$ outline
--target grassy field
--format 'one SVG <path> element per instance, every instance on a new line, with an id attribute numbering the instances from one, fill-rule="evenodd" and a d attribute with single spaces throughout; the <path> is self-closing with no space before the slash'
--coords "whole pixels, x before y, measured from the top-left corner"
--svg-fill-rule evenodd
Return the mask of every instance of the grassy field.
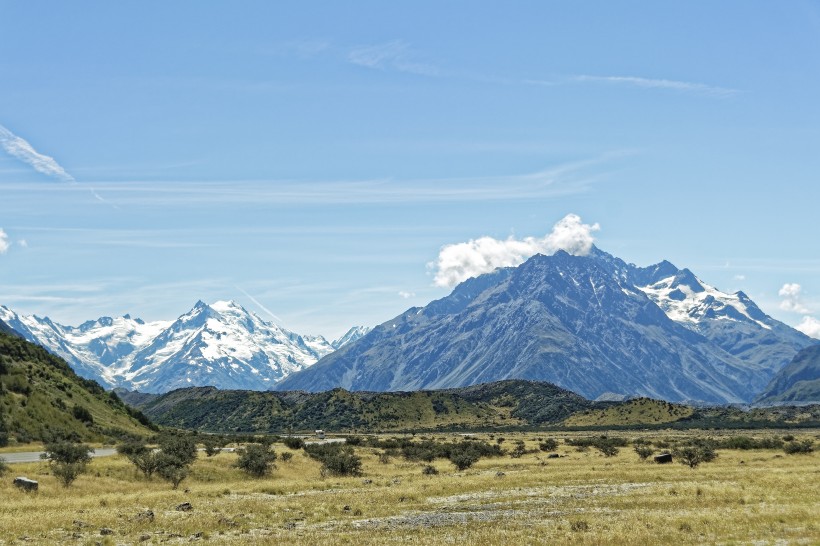
<path id="1" fill-rule="evenodd" d="M 362 457 L 364 474 L 358 477 L 322 477 L 319 462 L 275 443 L 275 451 L 295 454 L 289 462 L 278 461 L 272 476 L 253 480 L 232 466 L 238 455 L 226 452 L 208 459 L 201 452 L 189 478 L 176 491 L 159 479 L 145 480 L 123 456 L 96 459 L 70 489 L 60 487 L 45 463 L 17 464 L 0 481 L 0 544 L 30 543 L 115 544 L 212 542 L 278 544 L 532 544 L 555 543 L 592 544 L 820 544 L 820 454 L 787 455 L 781 450 L 720 450 L 716 460 L 693 469 L 680 464 L 659 465 L 641 461 L 631 447 L 623 447 L 615 457 L 605 457 L 595 449 L 580 451 L 564 442 L 570 434 L 504 433 L 503 447 L 509 450 L 520 439 L 533 451 L 544 438 L 558 438 L 560 458 L 549 459 L 543 451 L 481 460 L 472 468 L 459 473 L 449 461 L 435 460 L 439 475 L 422 475 L 425 463 L 409 462 L 398 456 L 380 463 L 378 448 L 356 447 L 356 453 Z M 626 439 L 642 436 L 661 442 L 685 435 L 720 435 L 712 430 L 707 433 L 685 432 L 621 433 Z M 40 480 L 40 493 L 26 495 L 10 484 L 17 474 Z M 753 431 L 752 436 L 783 435 L 783 431 Z M 818 431 L 800 431 L 795 436 L 818 439 Z M 193 509 L 182 512 L 175 507 L 189 501 Z M 499 436 L 476 435 L 494 444 Z M 436 440 L 454 438 L 436 434 Z"/>

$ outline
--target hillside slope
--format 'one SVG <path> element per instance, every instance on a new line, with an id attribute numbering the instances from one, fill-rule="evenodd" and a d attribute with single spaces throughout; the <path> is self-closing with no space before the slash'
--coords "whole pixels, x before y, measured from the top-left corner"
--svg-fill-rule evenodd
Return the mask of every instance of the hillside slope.
<path id="1" fill-rule="evenodd" d="M 772 380 L 756 400 L 757 404 L 800 403 L 820 403 L 820 343 L 806 348 L 797 354 L 792 361 L 783 368 Z"/>
<path id="2" fill-rule="evenodd" d="M 26 442 L 46 439 L 55 434 L 64 434 L 88 441 L 109 441 L 129 435 L 146 435 L 151 433 L 148 420 L 139 412 L 128 407 L 114 395 L 107 392 L 95 382 L 81 378 L 61 359 L 51 354 L 41 347 L 14 336 L 0 333 L 0 424 L 0 436 L 5 436 L 8 441 Z"/>

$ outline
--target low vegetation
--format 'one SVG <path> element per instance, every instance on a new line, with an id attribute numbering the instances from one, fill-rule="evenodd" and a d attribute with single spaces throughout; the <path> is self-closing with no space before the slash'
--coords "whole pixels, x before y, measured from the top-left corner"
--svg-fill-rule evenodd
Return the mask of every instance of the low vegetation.
<path id="1" fill-rule="evenodd" d="M 799 431 L 786 435 L 776 432 L 628 432 L 593 435 L 586 433 L 505 432 L 503 438 L 493 434 L 456 435 L 440 434 L 357 436 L 349 444 L 310 444 L 298 449 L 264 441 L 236 444 L 210 457 L 192 458 L 187 435 L 178 444 L 158 438 L 146 451 L 176 453 L 189 462 L 184 490 L 136 470 L 130 459 L 144 451 L 132 444 L 115 456 L 93 459 L 68 489 L 62 487 L 49 462 L 14 464 L 14 472 L 40 481 L 39 493 L 27 493 L 12 486 L 10 477 L 0 480 L 0 542 L 127 544 L 202 541 L 273 544 L 391 544 L 413 542 L 424 544 L 497 544 L 572 543 L 589 544 L 815 543 L 820 542 L 820 515 L 816 510 L 816 476 L 820 455 L 813 451 L 786 456 L 786 445 L 813 445 L 818 431 Z M 637 458 L 635 447 L 672 452 L 677 460 L 685 460 L 686 448 L 711 449 L 720 456 L 690 468 L 688 464 L 658 465 Z M 263 475 L 245 471 L 239 461 L 249 453 L 275 453 L 278 464 Z M 452 459 L 464 454 L 478 455 L 469 467 L 460 470 Z M 613 445 L 620 451 L 607 457 L 596 445 Z M 523 443 L 523 454 L 512 456 Z"/>

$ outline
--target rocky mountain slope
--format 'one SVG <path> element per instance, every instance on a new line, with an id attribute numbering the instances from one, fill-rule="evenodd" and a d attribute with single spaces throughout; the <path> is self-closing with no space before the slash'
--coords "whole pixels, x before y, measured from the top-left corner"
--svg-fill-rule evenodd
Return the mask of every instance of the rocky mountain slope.
<path id="1" fill-rule="evenodd" d="M 75 327 L 62 325 L 45 318 L 19 315 L 0 305 L 0 318 L 25 338 L 64 358 L 80 376 L 96 380 L 107 387 L 120 386 L 151 392 L 161 392 L 187 386 L 213 385 L 223 388 L 267 389 L 276 381 L 293 372 L 305 368 L 343 344 L 359 338 L 366 328 L 353 328 L 343 337 L 332 344 L 321 336 L 300 335 L 263 320 L 234 302 L 221 301 L 208 305 L 200 301 L 191 310 L 174 321 L 145 322 L 127 315 L 116 318 L 104 317 Z"/>
<path id="2" fill-rule="evenodd" d="M 294 374 L 277 384 L 276 389 L 318 391 L 338 387 L 353 390 L 383 391 L 447 388 L 513 378 L 549 381 L 591 399 L 610 392 L 677 401 L 695 400 L 718 403 L 750 401 L 795 353 L 813 340 L 764 314 L 743 293 L 728 295 L 700 282 L 689 270 L 680 270 L 667 261 L 642 269 L 594 248 L 588 256 L 572 256 L 561 250 L 552 256 L 536 255 L 518 267 L 501 269 L 463 282 L 448 296 L 425 307 L 411 309 L 323 359 L 309 369 Z"/>
<path id="3" fill-rule="evenodd" d="M 773 404 L 820 403 L 820 343 L 808 347 L 799 352 L 792 361 L 780 370 L 757 398 L 756 403 L 763 405 Z"/>

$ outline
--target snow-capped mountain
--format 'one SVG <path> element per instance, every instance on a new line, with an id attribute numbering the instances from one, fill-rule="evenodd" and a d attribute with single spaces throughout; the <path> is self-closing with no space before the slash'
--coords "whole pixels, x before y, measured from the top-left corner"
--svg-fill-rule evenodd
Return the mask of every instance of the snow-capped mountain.
<path id="1" fill-rule="evenodd" d="M 208 305 L 200 301 L 191 310 L 174 321 L 146 322 L 126 316 L 115 318 L 105 317 L 73 327 L 57 324 L 47 318 L 19 315 L 0 305 L 0 319 L 29 340 L 37 343 L 67 360 L 79 374 L 108 386 L 120 386 L 150 392 L 163 392 L 179 387 L 212 385 L 220 388 L 265 389 L 292 372 L 306 368 L 336 348 L 322 336 L 300 335 L 265 321 L 234 302 L 221 301 Z M 352 329 L 335 343 L 343 344 L 358 337 L 367 330 L 359 327 Z"/>
<path id="2" fill-rule="evenodd" d="M 356 326 L 349 329 L 343 336 L 338 339 L 334 340 L 331 344 L 334 349 L 338 349 L 361 338 L 371 331 L 372 328 L 364 326 Z"/>
<path id="3" fill-rule="evenodd" d="M 744 293 L 726 294 L 698 280 L 692 273 L 665 262 L 641 269 L 594 248 L 588 256 L 573 256 L 561 251 L 552 256 L 536 255 L 518 267 L 506 268 L 465 281 L 448 296 L 421 308 L 412 308 L 323 359 L 309 369 L 290 375 L 275 387 L 279 390 L 323 390 L 339 386 L 353 390 L 407 390 L 454 387 L 504 379 L 543 379 L 593 399 L 606 393 L 649 396 L 674 401 L 747 402 L 763 389 L 772 376 L 802 348 L 814 342 L 809 337 L 767 316 Z"/>

